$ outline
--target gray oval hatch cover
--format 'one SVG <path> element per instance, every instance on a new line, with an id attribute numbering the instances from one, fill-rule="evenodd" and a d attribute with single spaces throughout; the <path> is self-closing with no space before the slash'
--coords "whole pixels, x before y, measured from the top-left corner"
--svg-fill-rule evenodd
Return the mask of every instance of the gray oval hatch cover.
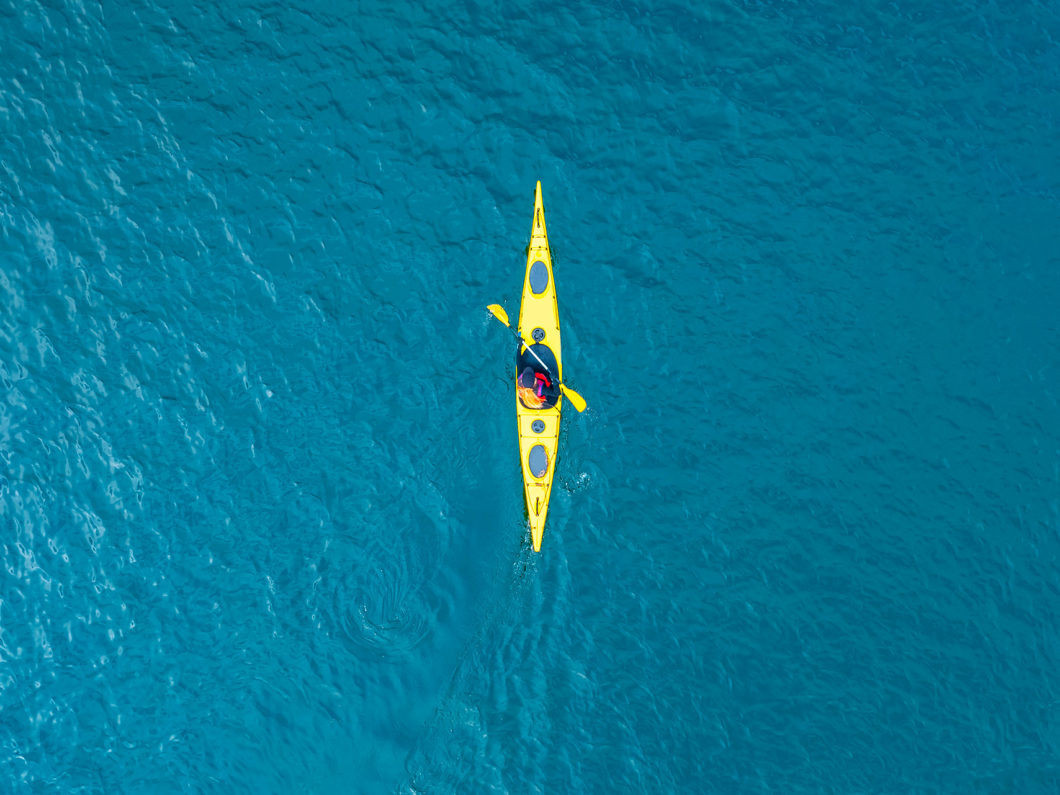
<path id="1" fill-rule="evenodd" d="M 547 267 L 542 261 L 538 260 L 531 265 L 529 276 L 529 281 L 532 292 L 537 296 L 544 292 L 548 285 L 548 280 L 549 276 Z"/>
<path id="2" fill-rule="evenodd" d="M 543 445 L 534 445 L 529 452 L 528 460 L 529 468 L 532 475 L 539 478 L 544 476 L 547 470 L 548 463 L 547 454 Z"/>

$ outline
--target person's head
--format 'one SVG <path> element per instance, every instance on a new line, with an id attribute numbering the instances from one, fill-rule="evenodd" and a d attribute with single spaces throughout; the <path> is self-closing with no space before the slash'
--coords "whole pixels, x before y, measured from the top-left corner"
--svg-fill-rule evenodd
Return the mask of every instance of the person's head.
<path id="1" fill-rule="evenodd" d="M 526 388 L 532 388 L 535 384 L 535 376 L 532 367 L 526 366 L 519 376 L 519 384 Z"/>

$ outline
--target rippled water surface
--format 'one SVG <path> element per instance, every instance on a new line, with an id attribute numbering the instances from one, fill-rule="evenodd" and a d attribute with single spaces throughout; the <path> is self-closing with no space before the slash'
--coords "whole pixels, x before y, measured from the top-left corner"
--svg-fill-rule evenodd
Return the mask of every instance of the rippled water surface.
<path id="1" fill-rule="evenodd" d="M 1054 4 L 769 2 L 138 4 L 0 2 L 0 789 L 16 793 L 355 792 L 1054 793 L 1060 788 L 1060 437 L 1057 306 L 1060 301 L 1060 14 Z M 543 183 L 564 335 L 565 375 L 590 408 L 567 412 L 543 552 L 528 550 L 512 406 L 510 337 L 483 309 L 498 301 L 516 315 L 536 179 Z"/>

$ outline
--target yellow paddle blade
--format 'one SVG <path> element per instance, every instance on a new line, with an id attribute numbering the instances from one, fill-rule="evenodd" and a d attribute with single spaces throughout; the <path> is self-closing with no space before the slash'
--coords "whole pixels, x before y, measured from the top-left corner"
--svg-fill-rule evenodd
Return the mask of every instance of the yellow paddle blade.
<path id="1" fill-rule="evenodd" d="M 510 327 L 510 324 L 508 316 L 506 312 L 502 306 L 498 304 L 492 304 L 487 307 L 491 314 L 499 320 L 505 325 Z"/>
<path id="2" fill-rule="evenodd" d="M 568 399 L 574 407 L 579 413 L 583 412 L 587 406 L 586 402 L 579 393 L 578 393 L 562 384 L 560 386 L 562 392 Z"/>

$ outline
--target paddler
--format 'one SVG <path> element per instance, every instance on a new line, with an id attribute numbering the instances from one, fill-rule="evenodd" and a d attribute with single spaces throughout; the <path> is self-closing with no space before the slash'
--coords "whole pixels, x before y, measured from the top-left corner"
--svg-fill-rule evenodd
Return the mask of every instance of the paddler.
<path id="1" fill-rule="evenodd" d="M 549 398 L 553 396 L 551 380 L 543 373 L 535 372 L 532 367 L 526 366 L 520 374 L 517 380 L 517 393 L 520 399 L 528 408 L 537 409 L 544 408 Z"/>

